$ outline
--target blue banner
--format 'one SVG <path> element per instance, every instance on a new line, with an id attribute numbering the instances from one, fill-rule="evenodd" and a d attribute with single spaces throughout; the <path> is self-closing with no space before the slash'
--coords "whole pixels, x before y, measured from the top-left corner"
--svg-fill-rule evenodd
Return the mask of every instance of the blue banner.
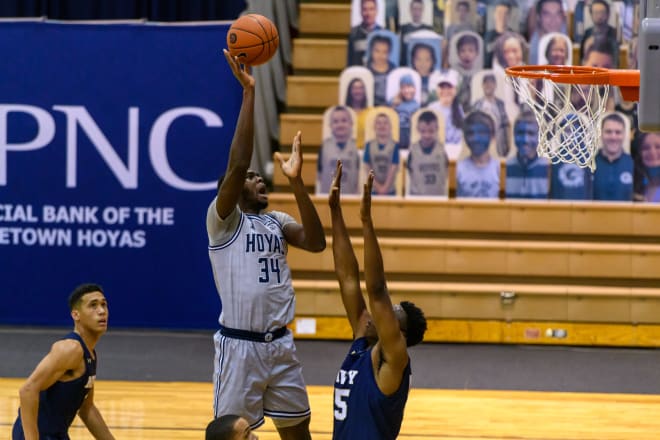
<path id="1" fill-rule="evenodd" d="M 94 282 L 103 285 L 110 305 L 110 327 L 215 328 L 220 307 L 208 259 L 205 220 L 207 207 L 214 194 L 218 175 L 223 174 L 241 100 L 241 87 L 234 78 L 222 54 L 229 24 L 171 25 L 137 24 L 68 24 L 33 22 L 0 23 L 0 50 L 4 58 L 0 70 L 0 324 L 71 325 L 66 299 L 77 283 Z"/>

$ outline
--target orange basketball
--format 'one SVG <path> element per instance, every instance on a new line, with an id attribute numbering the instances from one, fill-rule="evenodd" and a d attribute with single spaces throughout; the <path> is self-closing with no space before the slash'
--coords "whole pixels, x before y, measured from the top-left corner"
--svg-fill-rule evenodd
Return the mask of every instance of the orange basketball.
<path id="1" fill-rule="evenodd" d="M 238 57 L 239 62 L 244 64 L 253 66 L 265 63 L 275 54 L 279 44 L 279 34 L 274 24 L 267 18 L 258 14 L 247 14 L 237 19 L 231 26 L 227 35 L 227 41 L 228 49 L 231 55 Z"/>

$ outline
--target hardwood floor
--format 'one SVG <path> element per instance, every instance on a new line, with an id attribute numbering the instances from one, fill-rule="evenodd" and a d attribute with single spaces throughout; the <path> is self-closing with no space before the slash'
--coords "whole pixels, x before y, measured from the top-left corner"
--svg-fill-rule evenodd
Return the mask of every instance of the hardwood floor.
<path id="1" fill-rule="evenodd" d="M 490 439 L 513 440 L 554 440 L 558 439 L 623 440 L 660 439 L 660 396 L 653 395 L 484 391 L 413 389 L 410 394 L 400 438 L 410 440 L 434 439 L 451 440 Z M 203 439 L 205 425 L 210 421 L 212 388 L 211 383 L 98 381 L 96 385 L 96 402 L 117 439 L 136 440 L 182 440 Z M 311 427 L 314 440 L 330 440 L 332 430 L 332 388 L 310 385 L 309 390 L 313 414 Z M 9 438 L 18 405 L 17 391 L 22 379 L 0 379 L 0 438 Z M 77 419 L 70 432 L 72 440 L 91 439 L 90 434 Z M 271 421 L 257 431 L 260 440 L 277 440 L 278 436 Z"/>

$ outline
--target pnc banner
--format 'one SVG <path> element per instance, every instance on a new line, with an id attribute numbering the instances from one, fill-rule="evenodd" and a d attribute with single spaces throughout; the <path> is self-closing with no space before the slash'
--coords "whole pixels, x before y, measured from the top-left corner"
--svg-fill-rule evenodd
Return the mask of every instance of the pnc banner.
<path id="1" fill-rule="evenodd" d="M 224 171 L 241 99 L 241 89 L 221 53 L 229 24 L 162 25 L 137 23 L 101 24 L 70 24 L 39 22 L 5 22 L 0 24 L 0 49 L 4 60 L 0 75 L 0 325 L 71 325 L 66 298 L 79 283 L 92 282 L 103 285 L 109 302 L 111 327 L 215 328 L 220 307 L 208 259 L 205 220 L 207 207 L 215 192 L 217 179 Z"/>

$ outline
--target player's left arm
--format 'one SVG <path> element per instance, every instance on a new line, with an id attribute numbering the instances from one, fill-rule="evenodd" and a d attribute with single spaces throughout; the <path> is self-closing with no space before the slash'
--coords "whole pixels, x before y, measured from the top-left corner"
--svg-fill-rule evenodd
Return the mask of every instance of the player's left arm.
<path id="1" fill-rule="evenodd" d="M 382 256 L 375 231 L 371 214 L 371 194 L 374 175 L 371 171 L 364 186 L 360 213 L 363 227 L 364 243 L 364 268 L 366 287 L 369 299 L 371 315 L 377 330 L 379 340 L 371 356 L 375 356 L 376 364 L 380 364 L 381 355 L 383 362 L 376 375 L 376 381 L 381 391 L 386 395 L 394 393 L 400 386 L 403 371 L 408 363 L 408 357 L 406 341 L 400 329 L 399 322 L 394 312 L 387 287 Z"/>
<path id="2" fill-rule="evenodd" d="M 332 246 L 335 274 L 339 283 L 342 301 L 355 339 L 364 337 L 367 324 L 371 319 L 364 300 L 360 286 L 359 273 L 359 267 L 345 223 L 341 205 L 341 189 L 342 167 L 341 161 L 337 159 L 336 171 L 332 182 L 328 199 L 330 209 L 332 228 Z"/>
<path id="3" fill-rule="evenodd" d="M 302 164 L 301 133 L 299 130 L 293 141 L 292 148 L 292 152 L 289 158 L 285 161 L 279 152 L 275 154 L 275 158 L 279 161 L 283 172 L 288 178 L 296 199 L 297 204 L 301 216 L 302 224 L 292 223 L 285 226 L 283 231 L 287 242 L 294 246 L 313 252 L 320 252 L 324 250 L 326 246 L 325 234 L 319 217 L 315 207 L 304 185 L 301 174 Z"/>
<path id="4" fill-rule="evenodd" d="M 94 389 L 92 388 L 87 395 L 78 413 L 83 422 L 95 439 L 100 440 L 114 440 L 114 436 L 111 433 L 100 412 L 94 403 Z"/>

